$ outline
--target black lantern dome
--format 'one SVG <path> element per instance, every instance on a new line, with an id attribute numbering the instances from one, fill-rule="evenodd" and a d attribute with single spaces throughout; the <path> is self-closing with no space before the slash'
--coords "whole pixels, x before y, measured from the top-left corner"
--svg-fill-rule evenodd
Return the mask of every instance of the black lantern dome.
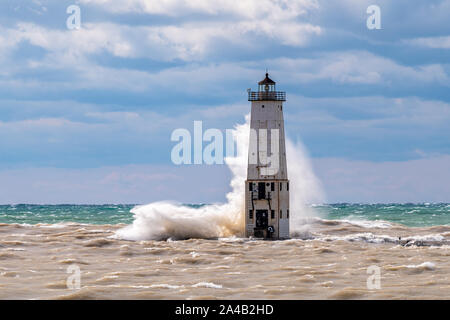
<path id="1" fill-rule="evenodd" d="M 248 99 L 250 101 L 286 101 L 286 96 L 285 92 L 277 91 L 275 86 L 276 82 L 269 78 L 269 74 L 266 72 L 264 80 L 258 82 L 258 91 L 256 92 L 249 90 L 248 93 L 249 94 Z"/>
<path id="2" fill-rule="evenodd" d="M 276 84 L 273 80 L 269 78 L 268 73 L 266 73 L 265 79 L 261 80 L 263 81 L 258 82 L 259 88 L 259 92 L 274 92 L 275 90 L 275 84 Z"/>

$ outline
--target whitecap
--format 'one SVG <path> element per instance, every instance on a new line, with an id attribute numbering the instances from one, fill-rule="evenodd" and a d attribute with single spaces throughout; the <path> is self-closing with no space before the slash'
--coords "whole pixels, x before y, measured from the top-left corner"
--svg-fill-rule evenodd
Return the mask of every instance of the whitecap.
<path id="1" fill-rule="evenodd" d="M 435 270 L 436 266 L 434 263 L 430 262 L 423 262 L 422 264 L 416 265 L 408 265 L 405 267 L 410 268 L 416 269 L 431 270 L 429 271 Z"/>
<path id="2" fill-rule="evenodd" d="M 198 283 L 191 286 L 195 288 L 199 287 L 212 288 L 217 289 L 221 289 L 222 287 L 222 285 L 211 283 L 213 282 L 202 282 Z"/>
<path id="3" fill-rule="evenodd" d="M 159 288 L 174 289 L 183 288 L 184 286 L 177 285 L 161 284 L 153 284 L 155 285 L 151 285 L 150 288 Z"/>

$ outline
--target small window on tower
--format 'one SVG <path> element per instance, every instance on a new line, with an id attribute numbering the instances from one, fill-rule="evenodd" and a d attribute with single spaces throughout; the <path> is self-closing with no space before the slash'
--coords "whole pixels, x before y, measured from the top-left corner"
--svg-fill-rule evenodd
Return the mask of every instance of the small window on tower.
<path id="1" fill-rule="evenodd" d="M 252 182 L 249 182 L 249 191 L 253 191 L 253 186 Z"/>
<path id="2" fill-rule="evenodd" d="M 280 219 L 282 219 L 282 210 L 280 210 Z"/>
<path id="3" fill-rule="evenodd" d="M 253 210 L 249 210 L 249 219 L 252 220 L 253 220 Z"/>
<path id="4" fill-rule="evenodd" d="M 258 198 L 259 200 L 264 199 L 266 198 L 266 194 L 265 183 L 263 182 L 259 182 L 258 185 Z"/>
<path id="5" fill-rule="evenodd" d="M 271 210 L 271 219 L 275 219 L 275 210 Z"/>
<path id="6" fill-rule="evenodd" d="M 263 108 L 266 106 L 262 105 L 262 109 Z"/>
<path id="7" fill-rule="evenodd" d="M 289 220 L 289 208 L 287 211 L 287 217 Z"/>
<path id="8" fill-rule="evenodd" d="M 282 191 L 282 183 L 280 181 L 280 191 Z"/>
<path id="9" fill-rule="evenodd" d="M 275 191 L 275 185 L 273 181 L 271 184 L 271 191 Z"/>
<path id="10" fill-rule="evenodd" d="M 289 182 L 287 182 L 287 191 L 289 191 Z"/>

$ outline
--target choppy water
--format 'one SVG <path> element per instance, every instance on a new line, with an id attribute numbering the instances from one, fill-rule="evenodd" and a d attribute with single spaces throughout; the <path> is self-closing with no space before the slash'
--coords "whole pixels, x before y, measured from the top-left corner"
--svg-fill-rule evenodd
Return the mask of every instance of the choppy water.
<path id="1" fill-rule="evenodd" d="M 321 217 L 303 219 L 301 227 L 286 241 L 264 241 L 245 239 L 234 236 L 214 239 L 163 240 L 127 241 L 120 238 L 117 231 L 134 221 L 130 205 L 79 206 L 41 206 L 21 205 L 0 207 L 0 299 L 41 299 L 46 298 L 69 299 L 271 299 L 448 299 L 450 295 L 450 213 L 448 204 L 364 205 L 339 204 L 314 207 Z M 380 290 L 367 288 L 368 270 L 370 266 L 380 267 Z M 81 276 L 80 289 L 70 289 L 67 285 L 70 268 L 79 268 Z"/>
<path id="2" fill-rule="evenodd" d="M 412 227 L 421 227 L 450 224 L 450 204 L 444 203 L 437 204 L 334 204 L 313 206 L 317 215 L 321 218 L 331 220 L 370 221 L 388 221 Z M 130 211 L 135 205 L 33 205 L 20 204 L 16 205 L 0 205 L 0 223 L 36 224 L 41 223 L 52 224 L 70 222 L 88 224 L 130 224 L 133 220 L 133 215 Z M 185 205 L 189 207 L 197 208 L 203 205 Z"/>
<path id="3" fill-rule="evenodd" d="M 450 226 L 440 226 L 416 228 L 393 225 L 389 228 L 366 227 L 334 220 L 311 219 L 308 223 L 308 231 L 301 235 L 301 239 L 282 241 L 258 241 L 232 237 L 212 240 L 198 239 L 179 241 L 127 241 L 116 238 L 116 231 L 125 225 L 40 224 L 36 225 L 0 224 L 0 299 L 41 299 L 45 298 L 66 299 L 243 299 L 325 299 L 403 299 L 407 298 L 444 299 L 450 297 L 450 252 L 448 244 L 450 237 Z M 367 288 L 367 268 L 374 265 L 380 268 L 381 286 L 379 290 Z M 79 268 L 81 276 L 79 289 L 69 289 L 67 285 L 69 267 Z"/>
<path id="4" fill-rule="evenodd" d="M 70 222 L 88 224 L 108 224 L 131 223 L 133 220 L 133 215 L 129 212 L 135 205 L 40 205 L 19 204 L 15 205 L 0 205 L 0 223 L 36 224 L 43 223 L 48 224 L 52 224 Z"/>

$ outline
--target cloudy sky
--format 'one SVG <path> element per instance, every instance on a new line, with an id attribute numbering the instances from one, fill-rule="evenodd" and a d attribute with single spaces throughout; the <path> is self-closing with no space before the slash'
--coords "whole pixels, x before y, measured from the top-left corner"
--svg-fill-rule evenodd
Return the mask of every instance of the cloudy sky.
<path id="1" fill-rule="evenodd" d="M 170 160 L 172 131 L 177 128 L 193 129 L 193 120 L 202 120 L 204 128 L 230 129 L 250 111 L 245 89 L 255 87 L 267 68 L 280 89 L 287 92 L 285 111 L 287 134 L 291 140 L 302 141 L 309 153 L 315 171 L 322 183 L 328 202 L 450 202 L 450 0 L 238 0 L 2 0 L 0 6 L 0 203 L 143 203 L 171 198 L 185 203 L 224 201 L 230 174 L 224 165 L 176 166 Z M 81 8 L 81 29 L 72 31 L 66 27 L 67 7 L 74 4 Z M 373 3 L 381 8 L 381 30 L 368 30 L 366 8 Z"/>

